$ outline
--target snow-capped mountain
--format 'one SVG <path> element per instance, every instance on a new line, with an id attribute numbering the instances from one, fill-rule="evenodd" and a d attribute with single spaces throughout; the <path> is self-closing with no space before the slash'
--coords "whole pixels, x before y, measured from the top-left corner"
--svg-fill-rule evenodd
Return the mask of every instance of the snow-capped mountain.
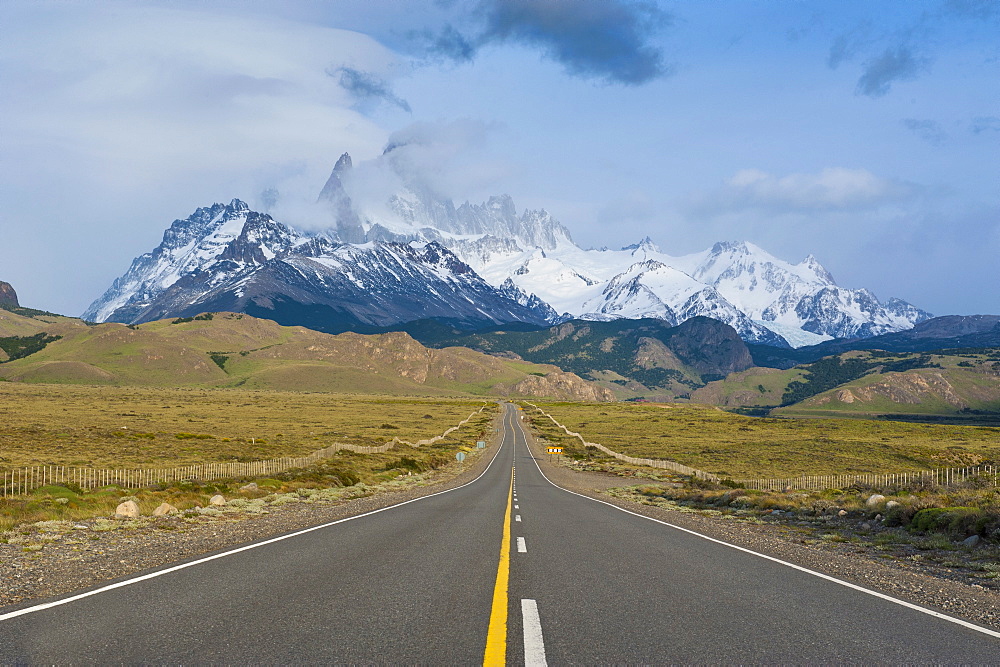
<path id="1" fill-rule="evenodd" d="M 315 205 L 329 221 L 327 228 L 305 233 L 250 209 L 240 200 L 199 209 L 190 218 L 174 221 L 157 249 L 135 259 L 130 269 L 82 315 L 86 320 L 135 322 L 213 310 L 237 310 L 278 320 L 267 310 L 285 313 L 284 320 L 328 330 L 359 325 L 385 326 L 431 316 L 476 324 L 520 321 L 544 324 L 571 318 L 598 320 L 655 317 L 676 325 L 694 316 L 708 316 L 733 326 L 744 340 L 781 346 L 813 344 L 834 337 L 866 337 L 907 329 L 932 315 L 896 298 L 881 303 L 869 290 L 841 288 L 813 256 L 792 265 L 747 242 L 718 243 L 706 251 L 678 257 L 663 253 L 649 238 L 618 250 L 584 250 L 574 243 L 568 230 L 545 211 L 517 211 L 511 196 L 497 196 L 480 205 L 465 203 L 459 206 L 405 177 L 386 201 L 373 203 L 352 195 L 361 177 L 346 153 L 337 162 Z M 376 166 L 385 167 L 395 147 L 389 147 Z"/>
<path id="2" fill-rule="evenodd" d="M 187 219 L 175 221 L 166 232 L 162 243 L 152 252 L 136 258 L 127 273 L 87 309 L 83 319 L 134 323 L 211 311 L 244 312 L 290 324 L 300 324 L 327 331 L 343 331 L 359 326 L 387 326 L 423 318 L 439 318 L 475 325 L 520 322 L 544 324 L 555 318 L 555 313 L 543 303 L 509 287 L 504 291 L 487 283 L 445 247 L 435 242 L 341 244 L 320 236 L 303 235 L 263 214 L 252 212 L 244 202 L 235 199 L 229 204 L 199 209 Z"/>

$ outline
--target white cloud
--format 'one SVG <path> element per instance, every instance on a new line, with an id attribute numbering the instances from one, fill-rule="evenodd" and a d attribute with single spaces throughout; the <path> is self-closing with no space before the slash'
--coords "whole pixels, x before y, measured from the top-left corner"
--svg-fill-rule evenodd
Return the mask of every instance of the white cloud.
<path id="1" fill-rule="evenodd" d="M 278 185 L 283 197 L 316 196 L 337 157 L 346 150 L 363 159 L 378 155 L 388 134 L 372 119 L 352 108 L 357 100 L 326 73 L 330 68 L 353 67 L 388 81 L 408 71 L 391 51 L 361 33 L 268 18 L 122 3 L 48 3 L 10 2 L 0 4 L 0 78 L 5 84 L 0 100 L 0 130 L 5 141 L 0 158 L 0 201 L 4 201 L 4 218 L 28 230 L 16 257 L 0 250 L 0 263 L 10 275 L 32 275 L 32 269 L 19 258 L 45 255 L 59 265 L 79 265 L 78 256 L 102 257 L 79 273 L 74 293 L 48 306 L 77 313 L 126 268 L 132 257 L 149 249 L 172 219 L 189 215 L 195 207 L 239 197 L 251 200 L 266 187 Z"/>
<path id="2" fill-rule="evenodd" d="M 688 208 L 692 213 L 710 216 L 748 210 L 761 210 L 771 213 L 803 213 L 821 211 L 854 210 L 874 209 L 903 199 L 917 192 L 917 186 L 896 180 L 879 177 L 867 170 L 835 167 L 824 169 L 817 173 L 795 173 L 783 176 L 778 176 L 756 169 L 740 170 L 715 191 L 692 195 Z"/>

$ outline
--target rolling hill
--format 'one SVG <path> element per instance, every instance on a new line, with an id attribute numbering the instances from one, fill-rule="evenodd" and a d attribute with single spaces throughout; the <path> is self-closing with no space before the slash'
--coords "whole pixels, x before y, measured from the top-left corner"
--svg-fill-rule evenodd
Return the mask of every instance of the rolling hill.
<path id="1" fill-rule="evenodd" d="M 611 392 L 554 367 L 498 358 L 463 348 L 428 349 L 403 332 L 372 335 L 350 334 L 330 335 L 299 327 L 286 327 L 244 314 L 220 313 L 131 325 L 110 323 L 91 326 L 69 318 L 31 318 L 3 312 L 0 333 L 22 338 L 44 332 L 60 337 L 27 356 L 0 363 L 0 378 L 7 381 L 122 385 L 261 388 L 286 390 L 429 395 L 543 396 L 566 399 L 612 400 Z"/>

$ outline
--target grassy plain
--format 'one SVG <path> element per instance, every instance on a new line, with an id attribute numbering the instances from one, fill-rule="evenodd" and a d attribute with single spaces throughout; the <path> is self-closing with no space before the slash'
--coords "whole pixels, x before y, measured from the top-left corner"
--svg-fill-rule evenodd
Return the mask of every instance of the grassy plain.
<path id="1" fill-rule="evenodd" d="M 158 388 L 0 383 L 0 470 L 30 465 L 53 465 L 131 468 L 146 468 L 303 455 L 336 443 L 380 445 L 396 437 L 409 442 L 438 435 L 481 407 L 484 401 L 423 398 L 402 398 L 226 389 L 168 389 Z"/>
<path id="2" fill-rule="evenodd" d="M 587 441 L 603 444 L 615 451 L 637 457 L 668 459 L 725 477 L 745 479 L 815 475 L 899 472 L 1000 462 L 1000 428 L 914 424 L 900 422 L 833 419 L 785 419 L 748 417 L 731 414 L 714 407 L 697 405 L 548 403 L 537 404 L 571 430 L 581 433 Z M 533 417 L 536 428 L 547 439 L 561 443 L 574 450 L 580 450 L 579 440 L 567 436 L 525 403 L 525 410 Z"/>

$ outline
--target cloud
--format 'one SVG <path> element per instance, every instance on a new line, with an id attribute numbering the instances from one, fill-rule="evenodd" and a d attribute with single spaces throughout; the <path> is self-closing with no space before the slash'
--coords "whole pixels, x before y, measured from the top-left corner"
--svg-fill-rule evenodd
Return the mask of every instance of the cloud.
<path id="1" fill-rule="evenodd" d="M 351 67 L 343 66 L 328 71 L 329 75 L 338 79 L 339 83 L 342 87 L 360 100 L 365 101 L 370 100 L 386 102 L 410 113 L 411 108 L 407 101 L 394 94 L 387 82 L 370 73 L 364 72 Z"/>
<path id="2" fill-rule="evenodd" d="M 337 156 L 346 150 L 363 157 L 375 156 L 386 140 L 387 132 L 355 108 L 355 100 L 326 74 L 327 68 L 344 64 L 382 76 L 398 67 L 400 57 L 361 33 L 236 13 L 158 7 L 149 3 L 0 3 L 0 23 L 8 28 L 0 42 L 0 66 L 3 155 L 0 161 L 0 196 L 6 217 L 29 231 L 18 244 L 0 248 L 0 263 L 15 276 L 33 273 L 30 257 L 45 255 L 56 265 L 73 268 L 73 286 L 60 291 L 46 307 L 69 313 L 79 312 L 127 267 L 131 258 L 156 244 L 170 220 L 188 215 L 197 207 L 238 197 L 251 201 L 265 188 L 278 187 L 282 200 L 295 198 L 297 182 L 314 198 Z M 100 262 L 81 262 L 81 257 L 101 257 Z"/>
<path id="3" fill-rule="evenodd" d="M 982 117 L 978 117 L 973 119 L 971 127 L 972 132 L 977 135 L 986 132 L 1000 132 L 1000 117 L 992 116 L 986 116 Z"/>
<path id="4" fill-rule="evenodd" d="M 516 44 L 539 50 L 548 58 L 561 64 L 570 75 L 614 84 L 640 85 L 670 74 L 673 69 L 665 60 L 661 49 L 652 42 L 658 30 L 673 24 L 673 17 L 654 3 L 646 1 L 603 0 L 481 0 L 464 20 L 470 27 L 466 37 L 450 22 L 438 32 L 428 30 L 411 32 L 411 37 L 422 45 L 428 55 L 460 62 L 472 61 L 481 48 L 491 44 Z"/>
<path id="5" fill-rule="evenodd" d="M 946 140 L 947 135 L 940 123 L 932 120 L 922 120 L 909 118 L 902 121 L 903 125 L 922 139 L 933 145 L 940 145 Z"/>
<path id="6" fill-rule="evenodd" d="M 915 55 L 909 47 L 901 45 L 894 47 L 889 47 L 879 55 L 867 61 L 864 66 L 864 71 L 857 83 L 856 93 L 872 97 L 881 97 L 887 94 L 894 82 L 914 79 L 919 74 L 928 69 L 929 61 L 925 58 Z"/>
<path id="7" fill-rule="evenodd" d="M 508 164 L 489 159 L 488 145 L 491 137 L 501 129 L 497 124 L 468 119 L 460 119 L 448 122 L 416 122 L 391 134 L 382 155 L 374 159 L 358 162 L 343 180 L 345 189 L 363 215 L 389 220 L 397 218 L 399 214 L 386 206 L 391 197 L 407 190 L 445 199 L 482 194 L 502 178 L 509 176 Z"/>
<path id="8" fill-rule="evenodd" d="M 772 214 L 806 214 L 822 211 L 837 211 L 873 209 L 904 199 L 918 191 L 915 185 L 878 177 L 865 169 L 827 168 L 815 174 L 790 174 L 786 176 L 776 176 L 759 170 L 749 169 L 739 171 L 720 188 L 712 192 L 697 194 L 690 199 L 688 210 L 700 216 L 714 217 L 723 214 L 751 210 L 762 211 Z"/>
<path id="9" fill-rule="evenodd" d="M 420 31 L 408 31 L 408 37 L 413 41 L 422 43 L 426 53 L 436 60 L 449 60 L 460 63 L 469 62 L 474 59 L 477 49 L 460 31 L 450 24 L 446 24 L 438 33 L 428 29 Z"/>

